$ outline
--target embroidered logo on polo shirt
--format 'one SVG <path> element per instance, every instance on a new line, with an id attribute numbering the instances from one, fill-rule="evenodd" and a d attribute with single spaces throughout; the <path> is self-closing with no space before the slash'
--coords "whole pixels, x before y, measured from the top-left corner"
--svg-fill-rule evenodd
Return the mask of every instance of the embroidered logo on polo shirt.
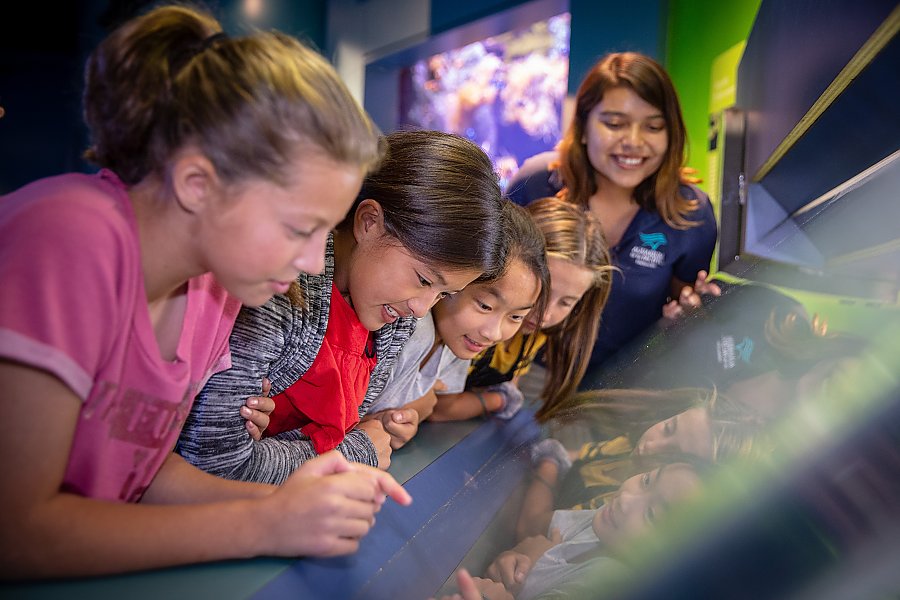
<path id="1" fill-rule="evenodd" d="M 742 361 L 746 363 L 750 363 L 750 359 L 754 348 L 754 344 L 752 339 L 746 336 L 740 343 L 735 346 L 736 351 L 737 350 Z"/>
<path id="2" fill-rule="evenodd" d="M 754 347 L 753 339 L 745 336 L 739 343 L 735 343 L 734 337 L 730 335 L 724 335 L 716 343 L 717 360 L 724 370 L 728 370 L 734 368 L 738 360 L 745 363 L 750 363 Z"/>
<path id="3" fill-rule="evenodd" d="M 636 265 L 649 268 L 656 268 L 662 265 L 665 259 L 665 254 L 658 249 L 667 244 L 667 239 L 664 233 L 638 233 L 641 241 L 641 246 L 633 246 L 630 252 L 630 257 Z"/>

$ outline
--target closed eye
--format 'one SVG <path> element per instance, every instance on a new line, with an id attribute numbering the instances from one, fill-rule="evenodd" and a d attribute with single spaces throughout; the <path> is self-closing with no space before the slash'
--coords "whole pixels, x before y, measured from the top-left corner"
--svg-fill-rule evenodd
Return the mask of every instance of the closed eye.
<path id="1" fill-rule="evenodd" d="M 309 231 L 305 231 L 297 229 L 289 225 L 285 225 L 289 233 L 292 237 L 299 238 L 307 238 L 311 237 L 314 233 L 315 229 Z"/>
<path id="2" fill-rule="evenodd" d="M 668 436 L 672 436 L 675 432 L 677 427 L 676 418 L 673 417 L 665 422 L 664 427 L 664 433 Z"/>
<path id="3" fill-rule="evenodd" d="M 427 279 L 423 276 L 420 273 L 416 272 L 417 278 L 418 276 L 419 284 L 423 287 L 427 287 L 432 285 L 432 282 Z"/>

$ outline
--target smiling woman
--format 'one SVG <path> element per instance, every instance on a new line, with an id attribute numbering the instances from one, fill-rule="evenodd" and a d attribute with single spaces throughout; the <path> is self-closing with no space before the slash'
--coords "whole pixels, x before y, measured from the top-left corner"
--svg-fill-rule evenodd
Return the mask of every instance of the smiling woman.
<path id="1" fill-rule="evenodd" d="M 587 209 L 600 220 L 617 271 L 590 360 L 592 369 L 664 315 L 678 316 L 699 302 L 699 293 L 718 294 L 718 287 L 705 281 L 716 239 L 716 222 L 709 199 L 699 189 L 680 183 L 680 170 L 684 161 L 685 129 L 676 92 L 667 72 L 656 61 L 644 55 L 626 52 L 609 54 L 596 63 L 578 88 L 574 118 L 557 151 L 529 158 L 508 186 L 510 198 L 523 205 L 542 197 L 560 194 L 572 203 Z"/>

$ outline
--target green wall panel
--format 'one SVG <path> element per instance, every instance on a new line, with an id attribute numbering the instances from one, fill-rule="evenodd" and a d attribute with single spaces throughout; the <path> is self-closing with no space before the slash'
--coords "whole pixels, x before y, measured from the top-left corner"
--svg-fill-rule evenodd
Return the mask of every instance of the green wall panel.
<path id="1" fill-rule="evenodd" d="M 666 65 L 678 91 L 685 118 L 690 146 L 688 152 L 688 165 L 698 170 L 703 178 L 707 175 L 706 154 L 711 71 L 713 63 L 719 55 L 748 37 L 761 0 L 732 0 L 726 3 L 719 0 L 669 0 L 669 16 L 666 55 Z"/>

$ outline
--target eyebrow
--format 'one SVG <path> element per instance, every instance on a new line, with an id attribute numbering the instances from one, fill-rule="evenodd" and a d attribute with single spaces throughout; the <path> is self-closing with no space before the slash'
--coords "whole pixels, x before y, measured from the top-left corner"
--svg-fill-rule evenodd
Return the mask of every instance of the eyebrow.
<path id="1" fill-rule="evenodd" d="M 600 116 L 612 116 L 619 117 L 630 118 L 630 115 L 619 111 L 601 111 Z M 646 117 L 644 120 L 657 119 L 665 119 L 664 115 L 660 113 Z"/>

